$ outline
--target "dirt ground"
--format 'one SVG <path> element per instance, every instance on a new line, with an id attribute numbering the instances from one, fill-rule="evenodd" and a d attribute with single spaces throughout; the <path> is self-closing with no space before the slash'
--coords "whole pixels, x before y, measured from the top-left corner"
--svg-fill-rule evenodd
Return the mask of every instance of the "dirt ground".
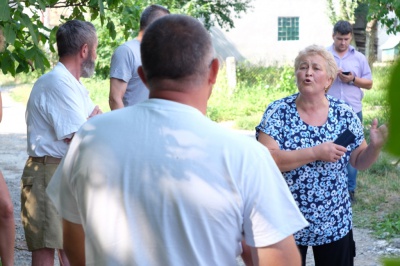
<path id="1" fill-rule="evenodd" d="M 21 104 L 13 102 L 8 94 L 7 90 L 0 88 L 2 90 L 3 106 L 3 120 L 0 126 L 0 169 L 3 173 L 10 191 L 14 205 L 14 212 L 16 224 L 15 264 L 19 266 L 31 264 L 30 254 L 27 250 L 20 218 L 20 177 L 27 157 L 26 150 L 26 127 L 24 119 L 25 115 L 25 107 Z M 375 240 L 367 229 L 354 228 L 354 235 L 357 247 L 357 255 L 355 259 L 355 265 L 360 266 L 372 266 L 381 265 L 380 258 L 387 255 L 394 254 L 400 255 L 400 239 L 389 243 L 383 240 Z M 307 266 L 314 265 L 310 253 L 310 257 L 307 261 Z M 239 265 L 243 263 L 239 262 Z"/>

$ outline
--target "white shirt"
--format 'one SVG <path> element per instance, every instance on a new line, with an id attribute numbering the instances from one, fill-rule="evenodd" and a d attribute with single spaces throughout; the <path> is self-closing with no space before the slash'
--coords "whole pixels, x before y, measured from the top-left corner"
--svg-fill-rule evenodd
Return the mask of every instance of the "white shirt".
<path id="1" fill-rule="evenodd" d="M 273 244 L 308 225 L 299 211 L 280 172 L 266 148 L 255 140 L 223 128 L 211 121 L 196 109 L 186 105 L 159 99 L 150 99 L 140 104 L 104 114 L 87 122 L 75 136 L 66 155 L 48 187 L 47 192 L 63 218 L 73 223 L 82 224 L 85 232 L 86 265 L 236 265 L 236 258 L 241 252 L 240 242 L 243 234 L 249 245 L 261 247 Z"/>
<path id="2" fill-rule="evenodd" d="M 64 156 L 68 147 L 63 139 L 71 137 L 87 119 L 92 112 L 95 106 L 91 100 L 88 92 L 84 86 L 68 71 L 62 63 L 58 62 L 53 70 L 43 75 L 35 82 L 28 101 L 26 112 L 27 134 L 27 140 L 28 144 L 27 151 L 29 156 L 40 157 L 48 155 L 59 158 Z"/>

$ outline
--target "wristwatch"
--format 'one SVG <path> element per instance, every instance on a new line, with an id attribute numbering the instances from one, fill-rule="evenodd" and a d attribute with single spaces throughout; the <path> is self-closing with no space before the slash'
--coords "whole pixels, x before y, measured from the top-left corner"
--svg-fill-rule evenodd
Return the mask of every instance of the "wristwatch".
<path id="1" fill-rule="evenodd" d="M 347 83 L 350 85 L 354 85 L 355 79 L 357 77 L 354 76 L 353 80 Z"/>

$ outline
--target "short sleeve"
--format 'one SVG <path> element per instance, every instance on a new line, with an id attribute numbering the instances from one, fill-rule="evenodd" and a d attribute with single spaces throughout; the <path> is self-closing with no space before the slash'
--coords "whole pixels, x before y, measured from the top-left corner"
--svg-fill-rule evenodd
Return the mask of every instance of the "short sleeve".
<path id="1" fill-rule="evenodd" d="M 278 142 L 280 146 L 284 138 L 283 134 L 283 130 L 285 126 L 284 123 L 284 119 L 288 112 L 289 106 L 285 102 L 281 101 L 276 101 L 268 106 L 262 117 L 260 124 L 256 128 L 256 137 L 258 140 L 259 133 L 262 132 L 268 135 Z"/>
<path id="2" fill-rule="evenodd" d="M 360 63 L 362 67 L 361 69 L 362 73 L 361 74 L 361 78 L 363 78 L 367 79 L 372 80 L 372 73 L 369 65 L 367 60 L 364 55 L 360 54 Z"/>
<path id="3" fill-rule="evenodd" d="M 136 61 L 134 54 L 129 46 L 125 44 L 121 44 L 114 52 L 111 60 L 110 71 L 110 78 L 114 78 L 123 80 L 124 82 L 128 83 L 129 81 L 132 77 L 132 71 L 135 67 L 135 59 Z"/>
<path id="4" fill-rule="evenodd" d="M 247 244 L 256 247 L 264 247 L 276 243 L 300 230 L 308 225 L 308 224 L 299 210 L 285 181 L 268 150 L 260 144 L 258 149 L 254 149 L 254 153 L 258 158 L 251 167 L 252 170 L 246 171 L 248 175 L 244 182 L 244 207 L 243 222 L 244 236 Z"/>

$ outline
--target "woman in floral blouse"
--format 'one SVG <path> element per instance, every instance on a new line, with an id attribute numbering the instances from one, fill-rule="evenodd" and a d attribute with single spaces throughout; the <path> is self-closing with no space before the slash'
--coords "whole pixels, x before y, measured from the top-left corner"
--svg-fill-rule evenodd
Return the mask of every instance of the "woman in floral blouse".
<path id="1" fill-rule="evenodd" d="M 304 266 L 308 246 L 313 246 L 315 266 L 342 266 L 353 265 L 355 253 L 355 245 L 352 234 L 352 211 L 347 186 L 346 164 L 350 163 L 359 170 L 367 169 L 377 158 L 387 136 L 387 129 L 385 125 L 378 128 L 376 118 L 372 123 L 370 134 L 371 142 L 368 146 L 364 138 L 362 125 L 356 114 L 348 104 L 326 94 L 337 75 L 337 68 L 335 60 L 329 52 L 323 47 L 312 45 L 301 51 L 295 60 L 295 71 L 298 93 L 271 103 L 267 108 L 260 123 L 256 128 L 256 138 L 269 149 L 275 161 L 282 172 L 297 204 L 310 226 L 296 233 L 295 238 L 301 254 Z M 354 140 L 345 147 L 332 143 L 347 128 L 355 135 Z"/>

